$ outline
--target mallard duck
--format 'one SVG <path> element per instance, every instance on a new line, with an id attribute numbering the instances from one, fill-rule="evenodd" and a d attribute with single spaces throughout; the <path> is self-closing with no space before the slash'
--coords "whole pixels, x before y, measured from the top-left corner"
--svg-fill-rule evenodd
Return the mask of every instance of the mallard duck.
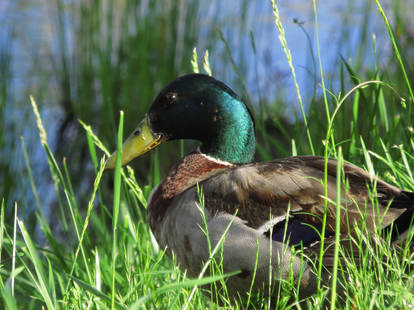
<path id="1" fill-rule="evenodd" d="M 336 171 L 337 160 L 328 159 L 328 198 L 323 192 L 324 158 L 315 156 L 298 156 L 259 163 L 253 161 L 255 150 L 255 124 L 251 112 L 236 93 L 223 83 L 209 76 L 200 74 L 191 74 L 180 77 L 172 82 L 158 94 L 144 119 L 123 144 L 122 166 L 166 141 L 178 139 L 199 140 L 201 144 L 198 149 L 190 153 L 171 169 L 160 185 L 154 189 L 148 203 L 149 225 L 159 245 L 170 256 L 174 254 L 181 268 L 191 276 L 197 276 L 209 257 L 209 252 L 219 241 L 226 229 L 222 261 L 224 272 L 241 271 L 227 280 L 227 288 L 231 295 L 242 295 L 248 293 L 254 275 L 254 288 L 266 286 L 269 280 L 269 271 L 273 272 L 274 286 L 291 272 L 294 279 L 301 279 L 298 288 L 304 295 L 312 293 L 315 289 L 316 278 L 309 263 L 294 254 L 291 249 L 298 245 L 305 250 L 318 249 L 325 199 L 328 199 L 326 234 L 326 243 L 330 243 L 335 230 Z M 352 164 L 345 163 L 343 169 L 350 186 L 341 189 L 342 204 L 345 210 L 341 215 L 341 236 L 352 236 L 355 225 L 365 225 L 369 231 L 375 231 L 379 222 L 385 230 L 394 222 L 393 229 L 400 233 L 408 229 L 413 215 L 414 205 L 414 193 L 402 190 L 376 178 Z M 106 169 L 115 168 L 116 152 L 107 160 Z M 205 200 L 201 209 L 197 188 L 201 189 Z M 207 244 L 205 222 L 211 247 Z M 324 263 L 330 265 L 329 256 Z M 376 190 L 371 191 L 374 182 Z"/>

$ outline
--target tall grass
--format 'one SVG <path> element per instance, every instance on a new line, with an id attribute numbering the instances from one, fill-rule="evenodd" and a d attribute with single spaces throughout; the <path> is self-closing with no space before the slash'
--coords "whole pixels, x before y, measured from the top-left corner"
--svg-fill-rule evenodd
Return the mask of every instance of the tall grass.
<path id="1" fill-rule="evenodd" d="M 114 136 L 118 125 L 116 116 L 119 110 L 129 111 L 125 115 L 125 132 L 130 132 L 138 119 L 143 117 L 158 90 L 180 74 L 191 71 L 190 60 L 201 25 L 199 18 L 199 1 L 175 1 L 166 3 L 135 0 L 120 3 L 112 0 L 104 1 L 76 1 L 70 2 L 55 0 L 50 9 L 53 20 L 53 39 L 57 52 L 54 56 L 56 64 L 54 74 L 58 82 L 60 96 L 58 103 L 62 113 L 62 120 L 55 136 L 57 156 L 66 156 L 72 164 L 71 175 L 76 192 L 85 188 L 84 172 L 87 167 L 87 151 L 78 122 L 78 118 L 92 126 L 104 143 L 112 148 L 116 146 Z M 154 160 L 145 158 L 145 164 L 137 167 L 139 177 L 149 171 L 143 166 L 155 169 Z M 170 151 L 161 153 L 162 168 L 166 170 L 165 159 L 172 157 L 177 158 L 171 147 Z"/>
<path id="2" fill-rule="evenodd" d="M 180 145 L 162 146 L 163 150 L 146 159 L 149 163 L 134 170 L 130 168 L 118 169 L 115 173 L 114 191 L 110 185 L 113 175 L 103 175 L 104 160 L 102 156 L 115 146 L 116 131 L 122 137 L 123 122 L 118 120 L 118 110 L 125 110 L 125 131 L 129 131 L 143 115 L 156 92 L 179 73 L 191 71 L 190 58 L 196 68 L 197 57 L 192 54 L 200 24 L 196 23 L 199 2 L 176 1 L 168 7 L 152 2 L 128 1 L 118 7 L 111 1 L 106 2 L 109 8 L 96 1 L 67 2 L 56 0 L 55 12 L 59 58 L 56 74 L 60 82 L 61 106 L 65 116 L 57 136 L 61 143 L 55 152 L 51 148 L 36 102 L 32 102 L 36 122 L 55 191 L 56 204 L 50 212 L 59 224 L 58 233 L 51 227 L 53 223 L 41 208 L 43 199 L 38 194 L 39 209 L 36 215 L 41 231 L 30 230 L 22 213 L 7 212 L 5 200 L 1 201 L 0 224 L 0 301 L 8 309 L 67 308 L 71 309 L 208 308 L 269 308 L 270 301 L 260 294 L 230 303 L 225 288 L 225 278 L 229 276 L 222 271 L 219 257 L 210 261 L 210 275 L 191 280 L 158 248 L 149 230 L 146 212 L 148 194 L 159 181 L 171 161 L 178 157 Z M 398 49 L 400 57 L 390 56 L 385 66 L 376 57 L 376 41 L 372 38 L 370 53 L 375 65 L 362 71 L 361 64 L 340 59 L 334 79 L 339 80 L 339 89 L 322 86 L 325 96 L 315 96 L 293 123 L 273 113 L 283 111 L 276 101 L 252 107 L 257 118 L 258 148 L 257 159 L 270 159 L 279 154 L 287 155 L 316 153 L 356 163 L 395 185 L 414 192 L 414 155 L 413 104 L 409 86 L 413 77 L 405 56 L 411 52 L 409 44 Z M 362 227 L 354 241 L 362 261 L 347 260 L 336 234 L 335 263 L 339 266 L 330 283 L 320 283 L 320 290 L 305 301 L 299 300 L 294 279 L 287 279 L 280 287 L 278 309 L 299 308 L 304 304 L 319 310 L 331 301 L 331 308 L 362 309 L 406 309 L 414 306 L 413 254 L 408 243 L 398 250 L 386 243 L 380 243 Z M 6 53 L 0 59 L 1 78 L 0 119 L 5 120 L 5 104 L 9 85 L 6 77 L 10 72 L 10 55 Z M 2 195 L 8 196 L 6 179 L 14 180 L 7 167 L 1 167 Z M 77 128 L 85 138 L 66 139 L 70 128 Z M 30 156 L 22 142 L 28 176 L 32 176 Z M 89 191 L 77 191 L 79 179 L 91 183 Z M 395 33 L 387 23 L 387 29 L 397 44 L 404 33 Z M 4 146 L 7 128 L 1 122 L 0 145 Z M 230 65 L 241 75 L 245 74 L 235 57 Z M 226 53 L 233 53 L 225 34 L 221 33 L 221 43 L 227 46 Z M 209 298 L 202 293 L 209 284 L 216 290 Z M 207 60 L 203 67 L 214 72 L 214 50 L 211 54 L 211 70 Z M 74 41 L 73 51 L 65 38 L 69 33 Z M 36 177 L 30 177 L 33 191 L 37 192 Z M 314 264 L 315 272 L 326 272 L 322 265 Z M 77 166 L 75 161 L 92 164 L 89 173 L 85 164 Z M 338 178 L 337 186 L 346 185 L 346 180 Z M 17 205 L 19 211 L 25 208 L 24 201 Z M 61 152 L 68 156 L 68 160 L 60 160 Z M 323 55 L 317 54 L 321 69 Z M 243 85 L 241 89 L 248 91 L 250 85 Z M 250 39 L 254 51 L 254 33 Z M 296 59 L 289 59 L 293 69 Z M 343 175 L 339 165 L 337 175 Z M 239 84 L 246 83 L 242 76 Z"/>

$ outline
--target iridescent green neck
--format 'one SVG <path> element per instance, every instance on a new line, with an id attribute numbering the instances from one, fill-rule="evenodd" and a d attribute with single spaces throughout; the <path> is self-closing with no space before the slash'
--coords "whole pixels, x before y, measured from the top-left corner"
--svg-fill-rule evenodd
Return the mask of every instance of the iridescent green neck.
<path id="1" fill-rule="evenodd" d="M 210 134 L 208 138 L 203 139 L 200 150 L 207 155 L 220 160 L 238 164 L 245 164 L 253 161 L 255 150 L 255 140 L 254 123 L 251 115 L 244 103 L 226 93 L 221 93 L 219 113 L 212 117 L 215 118 L 214 125 L 215 128 L 210 128 Z"/>

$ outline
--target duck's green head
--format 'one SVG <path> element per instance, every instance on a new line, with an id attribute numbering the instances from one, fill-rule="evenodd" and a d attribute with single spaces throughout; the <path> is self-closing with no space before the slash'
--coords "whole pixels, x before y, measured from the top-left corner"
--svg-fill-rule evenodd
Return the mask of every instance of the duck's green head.
<path id="1" fill-rule="evenodd" d="M 133 159 L 145 153 L 165 141 L 180 139 L 193 139 L 201 142 L 200 151 L 216 159 L 239 164 L 251 162 L 255 151 L 254 120 L 248 108 L 234 92 L 223 83 L 209 76 L 200 74 L 193 74 L 183 76 L 175 80 L 159 93 L 146 116 L 123 145 L 122 164 L 125 165 Z M 115 152 L 108 160 L 106 168 L 110 169 L 115 167 Z"/>

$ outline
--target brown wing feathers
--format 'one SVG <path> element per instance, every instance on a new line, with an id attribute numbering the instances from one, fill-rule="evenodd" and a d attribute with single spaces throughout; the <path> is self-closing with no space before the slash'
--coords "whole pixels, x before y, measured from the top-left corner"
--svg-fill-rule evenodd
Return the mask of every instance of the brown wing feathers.
<path id="1" fill-rule="evenodd" d="M 233 213 L 238 209 L 238 216 L 246 221 L 247 225 L 257 228 L 269 221 L 270 215 L 276 217 L 285 216 L 290 205 L 290 214 L 297 214 L 296 218 L 311 224 L 316 224 L 316 219 L 323 216 L 324 194 L 323 179 L 324 159 L 320 157 L 305 156 L 287 158 L 265 163 L 246 165 L 231 169 L 217 175 L 201 183 L 203 188 L 207 208 L 215 212 L 223 212 Z M 349 233 L 348 229 L 353 226 L 353 222 L 365 220 L 369 229 L 374 229 L 378 213 L 382 216 L 384 228 L 390 224 L 408 209 L 414 209 L 414 194 L 405 192 L 378 179 L 374 178 L 358 167 L 345 163 L 344 168 L 345 176 L 349 181 L 349 188 L 341 190 L 342 203 L 346 210 L 346 216 L 343 215 L 341 233 Z M 336 160 L 331 159 L 328 163 L 328 198 L 332 201 L 336 201 Z M 335 220 L 335 205 L 329 202 L 328 219 L 328 229 L 333 231 Z M 372 199 L 372 186 L 376 182 L 376 197 Z M 376 210 L 375 199 L 378 199 L 378 210 Z M 386 210 L 390 202 L 390 208 Z"/>

